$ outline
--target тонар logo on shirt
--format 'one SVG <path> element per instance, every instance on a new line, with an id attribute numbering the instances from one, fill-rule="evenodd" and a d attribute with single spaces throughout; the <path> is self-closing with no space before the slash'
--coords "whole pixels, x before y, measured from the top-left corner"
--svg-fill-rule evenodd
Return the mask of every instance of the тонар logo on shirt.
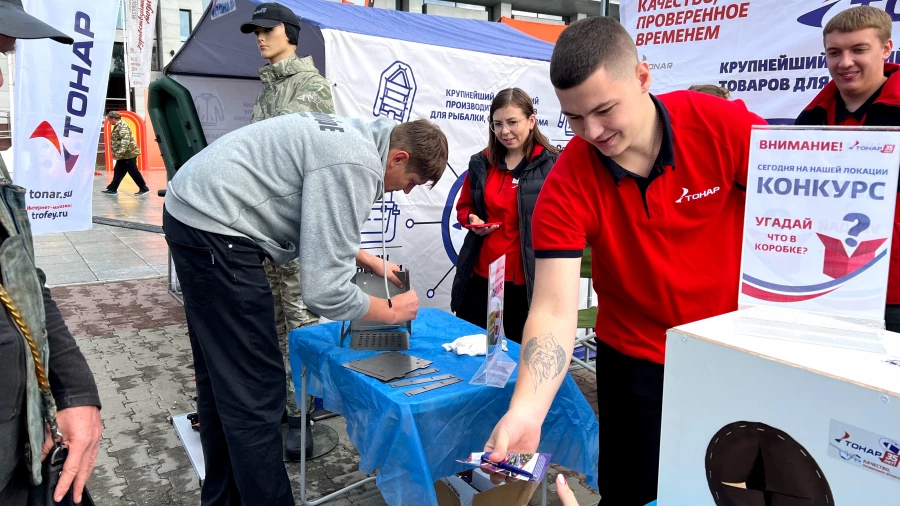
<path id="1" fill-rule="evenodd" d="M 689 194 L 690 190 L 687 188 L 683 188 L 683 194 L 674 202 L 680 203 L 684 200 L 688 202 L 694 200 L 702 198 L 707 197 L 714 194 L 720 190 L 720 187 L 715 187 L 699 192 L 700 193 Z"/>

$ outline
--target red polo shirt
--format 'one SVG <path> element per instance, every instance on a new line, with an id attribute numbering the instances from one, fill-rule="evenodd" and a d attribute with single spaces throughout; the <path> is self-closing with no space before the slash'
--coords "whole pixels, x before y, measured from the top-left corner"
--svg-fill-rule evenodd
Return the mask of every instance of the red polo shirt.
<path id="1" fill-rule="evenodd" d="M 681 91 L 653 97 L 663 125 L 662 149 L 648 178 L 632 175 L 581 138 L 574 138 L 565 148 L 542 188 L 534 214 L 533 241 L 536 258 L 579 258 L 586 244 L 592 247 L 593 286 L 598 296 L 597 338 L 630 357 L 664 363 L 666 330 L 675 326 L 737 310 L 742 234 L 751 125 L 766 123 L 739 101 L 728 101 L 700 93 Z"/>
<path id="2" fill-rule="evenodd" d="M 884 84 L 876 90 L 870 98 L 856 110 L 852 112 L 848 111 L 845 103 L 839 92 L 836 96 L 835 100 L 830 103 L 827 111 L 828 121 L 828 125 L 855 126 L 865 125 L 866 116 L 870 108 L 879 98 L 885 85 Z"/>
<path id="3" fill-rule="evenodd" d="M 523 158 L 517 167 L 511 169 L 501 162 L 500 166 L 492 165 L 487 170 L 484 193 L 486 217 L 479 216 L 487 223 L 499 222 L 503 224 L 498 229 L 484 237 L 483 242 L 474 266 L 474 273 L 482 277 L 488 278 L 490 265 L 501 256 L 506 255 L 505 281 L 524 286 L 526 281 L 522 257 L 518 199 L 518 180 L 529 163 L 543 152 L 544 147 L 539 145 L 534 148 L 531 156 Z M 457 204 L 458 221 L 462 224 L 468 224 L 469 214 L 477 214 L 471 191 L 468 172 Z"/>

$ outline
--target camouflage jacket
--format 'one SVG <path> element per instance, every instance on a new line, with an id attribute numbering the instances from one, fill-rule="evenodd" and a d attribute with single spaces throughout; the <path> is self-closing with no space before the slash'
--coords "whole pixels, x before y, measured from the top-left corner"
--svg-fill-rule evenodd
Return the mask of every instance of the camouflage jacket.
<path id="1" fill-rule="evenodd" d="M 256 100 L 251 121 L 255 122 L 282 115 L 297 112 L 316 112 L 334 114 L 334 109 L 330 84 L 319 74 L 311 56 L 300 58 L 293 55 L 277 63 L 266 65 L 258 70 L 264 88 Z"/>
<path id="2" fill-rule="evenodd" d="M 111 147 L 115 161 L 116 160 L 135 158 L 140 156 L 141 152 L 135 140 L 130 127 L 122 120 L 120 120 L 113 128 L 111 134 Z"/>

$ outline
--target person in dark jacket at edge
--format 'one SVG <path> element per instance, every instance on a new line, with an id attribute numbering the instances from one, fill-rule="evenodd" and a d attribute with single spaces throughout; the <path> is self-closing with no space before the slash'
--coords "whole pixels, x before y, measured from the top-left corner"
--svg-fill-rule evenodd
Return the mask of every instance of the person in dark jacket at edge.
<path id="1" fill-rule="evenodd" d="M 826 24 L 823 34 L 827 65 L 832 79 L 797 118 L 795 125 L 888 126 L 900 126 L 900 65 L 884 62 L 893 51 L 892 34 L 892 19 L 885 11 L 869 6 L 858 6 L 840 12 Z M 885 314 L 886 330 L 900 332 L 900 247 L 891 249 L 890 267 Z M 892 244 L 900 244 L 900 225 L 897 220 L 900 203 L 899 198 L 896 205 Z"/>
<path id="2" fill-rule="evenodd" d="M 57 422 L 69 452 L 53 496 L 59 502 L 71 487 L 74 503 L 81 503 L 84 486 L 95 465 L 102 430 L 99 395 L 91 370 L 79 349 L 47 287 L 45 274 L 35 266 L 31 230 L 25 209 L 25 189 L 13 184 L 4 161 L 0 158 L 0 276 L 3 286 L 18 309 L 43 357 L 57 411 Z M 1 304 L 6 315 L 0 318 L 0 506 L 24 506 L 29 503 L 30 488 L 41 483 L 41 462 L 53 445 L 42 418 L 43 408 L 33 360 L 26 340 Z M 21 0 L 0 0 L 0 52 L 14 51 L 16 39 L 51 39 L 64 44 L 73 44 L 73 39 L 23 11 Z"/>
<path id="3" fill-rule="evenodd" d="M 558 151 L 539 130 L 531 97 L 520 88 L 508 88 L 499 92 L 491 103 L 488 148 L 471 157 L 468 170 L 457 205 L 458 221 L 463 226 L 500 223 L 489 227 L 471 228 L 460 251 L 451 294 L 451 308 L 458 317 L 483 328 L 487 325 L 489 265 L 506 254 L 503 326 L 507 338 L 520 344 L 533 290 L 535 258 L 531 240 L 532 214 L 541 188 L 558 156 Z"/>

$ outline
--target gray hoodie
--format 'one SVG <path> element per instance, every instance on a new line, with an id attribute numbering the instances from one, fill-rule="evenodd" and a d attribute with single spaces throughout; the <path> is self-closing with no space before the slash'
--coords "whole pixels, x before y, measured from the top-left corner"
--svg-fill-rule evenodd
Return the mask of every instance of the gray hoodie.
<path id="1" fill-rule="evenodd" d="M 247 237 L 253 240 L 279 265 L 299 256 L 302 264 L 301 287 L 305 302 L 314 312 L 332 320 L 353 320 L 362 317 L 369 309 L 369 298 L 350 281 L 356 272 L 355 258 L 360 246 L 360 233 L 376 200 L 382 197 L 384 174 L 394 122 L 383 118 L 370 123 L 332 115 L 302 112 L 277 117 L 249 125 L 225 135 L 189 160 L 169 182 L 165 202 L 166 210 L 180 222 L 197 229 L 221 235 Z"/>

